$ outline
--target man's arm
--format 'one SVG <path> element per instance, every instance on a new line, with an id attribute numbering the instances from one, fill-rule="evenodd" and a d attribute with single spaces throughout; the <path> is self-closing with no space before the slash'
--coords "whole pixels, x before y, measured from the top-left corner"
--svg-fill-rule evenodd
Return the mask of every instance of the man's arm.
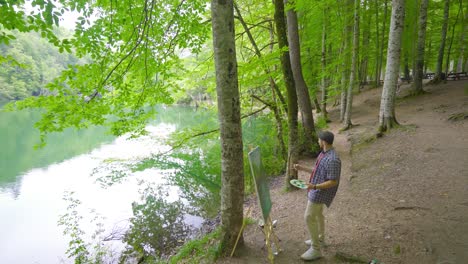
<path id="1" fill-rule="evenodd" d="M 334 187 L 338 185 L 338 181 L 336 180 L 329 180 L 317 185 L 311 184 L 307 184 L 307 188 L 308 190 L 313 189 L 326 189 Z"/>
<path id="2" fill-rule="evenodd" d="M 313 189 L 326 189 L 334 187 L 338 185 L 339 177 L 340 179 L 341 169 L 341 161 L 338 159 L 336 159 L 331 161 L 327 167 L 327 173 L 326 177 L 327 181 L 324 182 L 316 185 L 312 184 L 308 184 L 308 190 Z"/>
<path id="3" fill-rule="evenodd" d="M 293 167 L 295 170 L 300 170 L 310 173 L 314 172 L 313 171 L 313 169 L 311 168 L 305 167 L 299 164 L 294 164 Z"/>

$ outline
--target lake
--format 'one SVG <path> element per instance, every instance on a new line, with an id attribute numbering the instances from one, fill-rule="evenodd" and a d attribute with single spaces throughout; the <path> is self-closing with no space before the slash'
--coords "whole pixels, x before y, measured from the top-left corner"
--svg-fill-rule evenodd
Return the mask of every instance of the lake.
<path id="1" fill-rule="evenodd" d="M 162 172 L 157 169 L 148 169 L 135 173 L 121 181 L 109 186 L 97 180 L 100 173 L 96 173 L 96 168 L 104 168 L 110 161 L 135 161 L 169 149 L 161 141 L 172 132 L 196 124 L 204 123 L 207 127 L 216 128 L 216 118 L 210 113 L 182 107 L 166 109 L 158 106 L 158 117 L 146 127 L 150 134 L 131 140 L 126 136 L 116 137 L 106 134 L 106 128 L 96 127 L 80 131 L 68 129 L 62 133 L 51 134 L 47 139 L 47 146 L 37 150 L 32 147 L 39 142 L 39 132 L 32 126 L 39 118 L 39 113 L 32 111 L 10 112 L 0 112 L 0 263 L 72 263 L 65 253 L 70 239 L 63 235 L 63 226 L 57 225 L 61 215 L 65 214 L 70 203 L 64 197 L 78 199 L 81 203 L 77 209 L 82 218 L 79 225 L 90 238 L 94 231 L 104 225 L 105 232 L 110 232 L 114 229 L 123 230 L 128 226 L 128 220 L 132 215 L 132 202 L 139 200 L 143 182 L 161 185 L 165 183 Z M 203 219 L 196 216 L 186 216 L 186 222 L 196 227 L 202 225 Z M 169 187 L 169 201 L 178 199 L 178 187 Z M 117 242 L 112 242 L 114 247 L 118 249 L 124 246 Z"/>

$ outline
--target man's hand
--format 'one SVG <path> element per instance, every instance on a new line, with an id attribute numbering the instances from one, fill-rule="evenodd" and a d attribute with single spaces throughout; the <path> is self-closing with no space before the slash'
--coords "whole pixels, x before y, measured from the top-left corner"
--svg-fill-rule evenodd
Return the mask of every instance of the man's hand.
<path id="1" fill-rule="evenodd" d="M 316 185 L 308 183 L 307 186 L 307 190 L 311 190 L 316 189 Z"/>
<path id="2" fill-rule="evenodd" d="M 299 164 L 293 164 L 293 169 L 297 171 L 301 170 L 302 171 L 309 172 L 307 173 L 312 173 L 312 169 L 310 168 L 305 167 Z"/>
<path id="3" fill-rule="evenodd" d="M 293 164 L 293 168 L 297 171 L 299 170 L 299 164 Z"/>

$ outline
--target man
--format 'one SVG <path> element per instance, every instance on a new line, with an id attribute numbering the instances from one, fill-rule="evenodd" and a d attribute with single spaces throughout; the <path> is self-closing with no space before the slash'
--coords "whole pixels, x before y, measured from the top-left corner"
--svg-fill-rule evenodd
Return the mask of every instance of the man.
<path id="1" fill-rule="evenodd" d="M 328 131 L 323 131 L 318 134 L 320 147 L 322 151 L 317 158 L 314 168 L 312 169 L 297 164 L 293 165 L 296 170 L 302 170 L 311 173 L 309 181 L 307 185 L 308 195 L 308 202 L 304 217 L 311 239 L 304 242 L 311 247 L 300 257 L 304 260 L 314 260 L 322 257 L 321 250 L 321 246 L 325 246 L 324 235 L 325 235 L 323 209 L 324 205 L 330 206 L 334 198 L 338 188 L 341 170 L 341 162 L 336 152 L 333 147 L 334 135 Z"/>

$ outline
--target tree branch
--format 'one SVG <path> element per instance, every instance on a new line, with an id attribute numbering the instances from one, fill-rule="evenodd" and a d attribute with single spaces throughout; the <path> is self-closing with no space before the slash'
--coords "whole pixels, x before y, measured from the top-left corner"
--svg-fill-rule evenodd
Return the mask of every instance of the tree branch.
<path id="1" fill-rule="evenodd" d="M 219 128 L 211 130 L 202 132 L 192 135 L 189 137 L 182 139 L 178 144 L 174 146 L 169 150 L 162 153 L 159 155 L 165 155 L 181 147 L 188 141 L 194 138 L 211 134 L 212 133 L 217 132 L 220 130 Z M 241 116 L 241 120 L 242 119 L 249 117 L 258 113 L 264 110 L 268 107 L 266 104 L 265 106 L 255 111 L 245 115 Z"/>

